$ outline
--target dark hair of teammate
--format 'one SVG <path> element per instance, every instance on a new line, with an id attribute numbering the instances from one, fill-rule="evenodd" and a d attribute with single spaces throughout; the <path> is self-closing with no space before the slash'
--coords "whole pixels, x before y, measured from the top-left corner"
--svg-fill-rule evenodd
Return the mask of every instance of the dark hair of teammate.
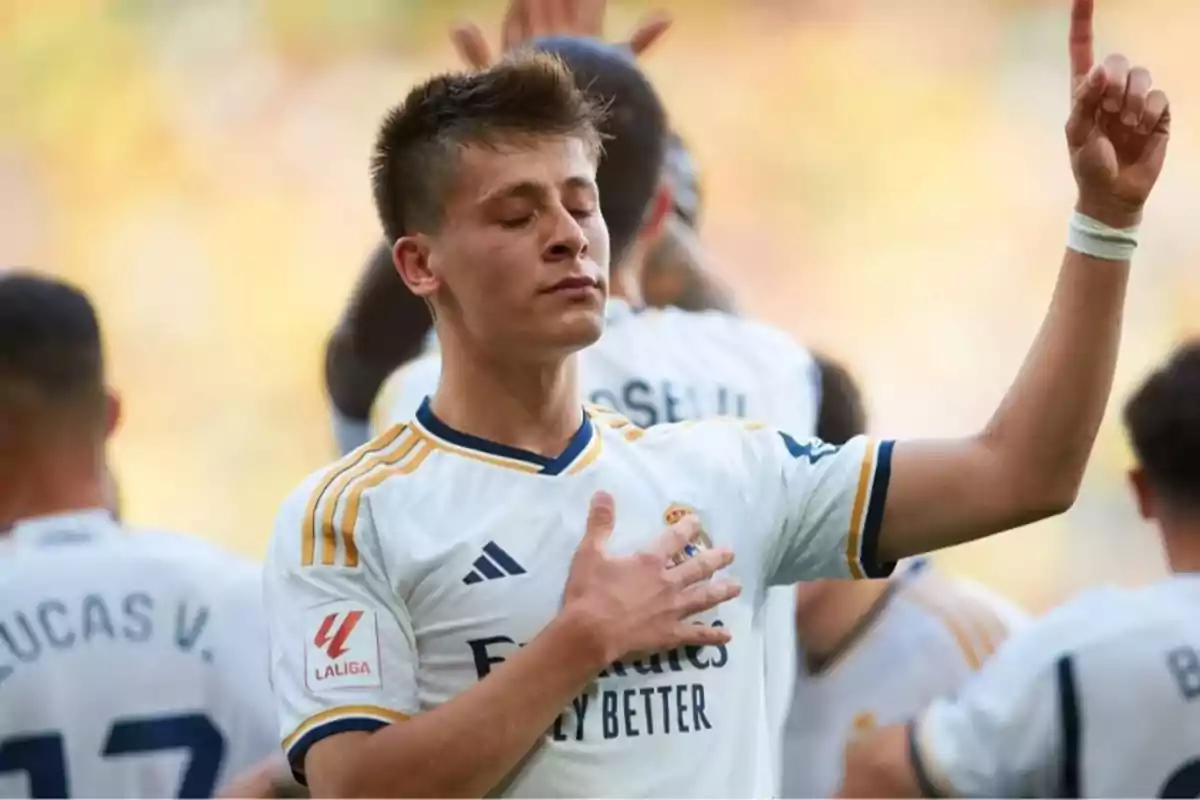
<path id="1" fill-rule="evenodd" d="M 72 421 L 95 426 L 97 432 L 104 432 L 107 400 L 99 323 L 91 302 L 80 290 L 62 281 L 25 272 L 14 272 L 0 276 L 0 412 L 10 419 L 19 418 L 23 427 L 41 418 L 57 428 Z"/>
<path id="2" fill-rule="evenodd" d="M 1200 513 L 1200 338 L 1181 345 L 1164 365 L 1149 375 L 1128 401 L 1124 411 L 1124 422 L 1140 468 L 1154 493 L 1174 506 Z"/>
<path id="3" fill-rule="evenodd" d="M 437 232 L 441 225 L 445 198 L 451 186 L 461 148 L 473 145 L 489 147 L 508 137 L 570 136 L 584 139 L 598 150 L 600 142 L 597 127 L 603 111 L 578 90 L 569 70 L 556 58 L 523 54 L 483 72 L 444 74 L 413 89 L 401 104 L 388 113 L 379 131 L 372 161 L 373 186 L 377 210 L 388 239 L 394 241 L 415 232 Z"/>
<path id="4" fill-rule="evenodd" d="M 861 391 L 850 372 L 841 364 L 822 354 L 817 354 L 815 358 L 820 374 L 821 393 L 816 434 L 818 438 L 829 444 L 840 445 L 865 432 L 867 423 L 867 416 Z"/>
<path id="5" fill-rule="evenodd" d="M 610 233 L 612 269 L 619 268 L 626 253 L 641 231 L 650 205 L 658 189 L 665 161 L 668 130 L 665 109 L 657 93 L 627 49 L 591 39 L 558 36 L 535 39 L 530 44 L 535 50 L 558 55 L 571 70 L 576 84 L 608 112 L 599 127 L 603 140 L 603 150 L 597 172 L 601 211 Z"/>

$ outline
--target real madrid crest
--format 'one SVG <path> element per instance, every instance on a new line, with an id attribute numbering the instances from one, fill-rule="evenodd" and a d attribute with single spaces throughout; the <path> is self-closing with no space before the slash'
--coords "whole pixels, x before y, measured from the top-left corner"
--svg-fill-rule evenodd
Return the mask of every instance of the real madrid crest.
<path id="1" fill-rule="evenodd" d="M 683 550 L 674 557 L 673 561 L 676 566 L 701 551 L 712 547 L 712 543 L 701 522 L 701 528 Z M 698 513 L 690 506 L 679 503 L 672 503 L 663 514 L 664 522 L 668 525 L 672 525 L 679 521 L 687 514 L 691 514 L 699 518 Z"/>

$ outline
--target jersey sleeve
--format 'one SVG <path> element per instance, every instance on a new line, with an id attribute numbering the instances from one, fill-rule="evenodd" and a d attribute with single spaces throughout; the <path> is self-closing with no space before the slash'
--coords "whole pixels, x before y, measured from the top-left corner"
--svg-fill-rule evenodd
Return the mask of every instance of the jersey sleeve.
<path id="1" fill-rule="evenodd" d="M 1073 796 L 1064 782 L 1067 737 L 1078 719 L 1072 657 L 1056 645 L 1062 639 L 1045 626 L 1035 624 L 1013 637 L 955 696 L 938 699 L 908 726 L 911 762 L 925 796 L 1034 797 Z"/>
<path id="2" fill-rule="evenodd" d="M 769 538 L 765 550 L 766 583 L 779 585 L 821 578 L 876 578 L 889 576 L 896 565 L 877 561 L 877 542 L 886 498 L 891 461 L 892 441 L 879 442 L 860 436 L 838 447 L 813 439 L 799 439 L 775 429 L 759 427 L 748 432 L 753 503 L 758 507 L 753 512 L 764 516 Z"/>
<path id="3" fill-rule="evenodd" d="M 377 434 L 391 426 L 412 419 L 425 398 L 435 393 L 440 377 L 441 360 L 439 352 L 430 352 L 396 370 L 388 379 L 375 404 L 372 415 L 372 429 Z"/>
<path id="4" fill-rule="evenodd" d="M 284 750 L 297 778 L 304 783 L 304 759 L 309 749 L 323 738 L 349 731 L 371 732 L 415 714 L 418 709 L 415 641 L 410 619 L 401 599 L 388 586 L 377 535 L 367 504 L 347 503 L 341 495 L 356 462 L 353 453 L 326 475 L 309 480 L 286 501 L 278 516 L 265 567 L 264 594 L 269 631 L 271 680 Z"/>

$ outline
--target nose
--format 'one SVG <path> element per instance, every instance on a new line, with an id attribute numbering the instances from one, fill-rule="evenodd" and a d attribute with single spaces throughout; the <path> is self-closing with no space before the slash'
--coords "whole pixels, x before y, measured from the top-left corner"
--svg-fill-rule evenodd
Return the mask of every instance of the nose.
<path id="1" fill-rule="evenodd" d="M 544 253 L 545 257 L 549 260 L 574 260 L 584 257 L 588 250 L 588 239 L 581 225 L 566 209 L 560 207 L 554 217 L 554 227 Z"/>

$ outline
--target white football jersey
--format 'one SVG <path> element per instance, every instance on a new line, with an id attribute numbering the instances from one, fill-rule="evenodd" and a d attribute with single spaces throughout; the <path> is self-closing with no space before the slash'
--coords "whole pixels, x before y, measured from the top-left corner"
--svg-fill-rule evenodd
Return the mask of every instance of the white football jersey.
<path id="1" fill-rule="evenodd" d="M 570 562 L 584 531 L 590 498 L 601 489 L 614 495 L 617 518 L 610 549 L 628 554 L 650 545 L 683 510 L 696 512 L 705 530 L 694 546 L 727 545 L 737 556 L 729 571 L 744 587 L 739 597 L 696 619 L 733 629 L 730 645 L 680 649 L 611 665 L 586 687 L 501 789 L 506 796 L 737 797 L 771 795 L 775 785 L 763 691 L 763 605 L 767 587 L 820 577 L 877 577 L 891 571 L 875 555 L 891 461 L 891 445 L 859 437 L 839 448 L 730 418 L 639 428 L 620 415 L 592 410 L 560 457 L 547 458 L 457 432 L 435 417 L 425 403 L 413 418 L 307 480 L 284 502 L 265 567 L 272 671 L 288 758 L 299 769 L 313 742 L 345 730 L 373 730 L 434 708 L 472 685 L 542 630 L 560 609 Z"/>
<path id="2" fill-rule="evenodd" d="M 127 531 L 102 510 L 26 519 L 0 538 L 0 797 L 209 797 L 226 778 L 279 750 L 273 709 L 270 703 L 260 569 L 199 540 L 167 533 Z"/>
<path id="3" fill-rule="evenodd" d="M 674 308 L 634 309 L 621 299 L 608 300 L 605 333 L 597 343 L 580 354 L 580 382 L 585 397 L 594 404 L 617 411 L 641 427 L 716 416 L 756 419 L 803 438 L 814 436 L 820 397 L 820 372 L 810 353 L 783 331 L 738 316 L 716 311 L 692 312 Z M 765 614 L 767 629 L 775 632 L 765 637 L 767 678 L 764 691 L 771 730 L 781 737 L 795 674 L 794 594 L 786 587 L 773 587 L 768 593 Z M 385 411 L 375 416 L 380 429 L 409 419 L 438 385 L 441 361 L 436 350 L 398 370 L 385 387 L 378 404 Z"/>
<path id="4" fill-rule="evenodd" d="M 937 701 L 910 726 L 911 752 L 918 775 L 926 791 L 942 791 L 944 796 L 1029 797 L 1200 797 L 1200 575 L 1180 575 L 1140 590 L 1106 589 L 1088 592 L 1037 621 L 1011 639 L 956 697 Z"/>
<path id="5" fill-rule="evenodd" d="M 1027 614 L 1003 598 L 979 586 L 934 572 L 924 560 L 916 560 L 893 578 L 886 591 L 836 651 L 818 665 L 798 656 L 800 666 L 784 736 L 783 797 L 832 797 L 842 785 L 845 748 L 852 738 L 879 726 L 905 723 L 938 697 L 954 693 L 1010 633 L 1026 623 Z"/>

